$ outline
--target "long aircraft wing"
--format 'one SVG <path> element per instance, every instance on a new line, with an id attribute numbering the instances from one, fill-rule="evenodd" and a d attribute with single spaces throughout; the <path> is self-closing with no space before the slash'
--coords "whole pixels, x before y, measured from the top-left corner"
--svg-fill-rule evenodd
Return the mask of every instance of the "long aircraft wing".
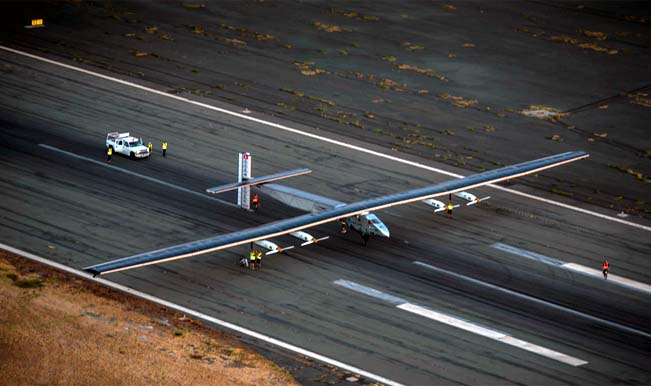
<path id="1" fill-rule="evenodd" d="M 373 211 L 445 195 L 534 173 L 589 157 L 587 153 L 580 151 L 564 153 L 513 165 L 425 187 L 348 204 L 266 224 L 234 232 L 140 254 L 83 268 L 94 275 L 100 275 L 199 255 L 285 234 L 312 227 L 335 220 L 352 216 L 369 211 Z"/>

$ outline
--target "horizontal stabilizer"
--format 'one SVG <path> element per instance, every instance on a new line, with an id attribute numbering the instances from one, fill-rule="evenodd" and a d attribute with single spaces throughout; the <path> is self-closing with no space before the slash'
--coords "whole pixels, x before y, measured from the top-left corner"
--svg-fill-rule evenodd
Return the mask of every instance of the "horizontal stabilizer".
<path id="1" fill-rule="evenodd" d="M 213 194 L 221 193 L 237 189 L 243 187 L 258 185 L 280 180 L 305 174 L 311 173 L 311 169 L 303 168 L 278 173 L 266 176 L 253 178 L 241 182 L 237 182 L 206 189 L 206 192 Z"/>

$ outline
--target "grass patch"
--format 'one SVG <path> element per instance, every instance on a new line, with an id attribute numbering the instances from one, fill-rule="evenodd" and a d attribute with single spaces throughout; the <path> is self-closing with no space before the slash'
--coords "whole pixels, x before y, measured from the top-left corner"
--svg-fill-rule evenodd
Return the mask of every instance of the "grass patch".
<path id="1" fill-rule="evenodd" d="M 625 173 L 634 176 L 637 180 L 642 182 L 651 183 L 651 176 L 646 175 L 643 173 L 639 171 L 630 168 L 626 168 L 611 164 L 608 165 L 608 166 L 623 173 Z"/>
<path id="2" fill-rule="evenodd" d="M 316 75 L 328 73 L 326 70 L 320 69 L 313 66 L 315 62 L 301 62 L 295 61 L 294 64 L 296 68 L 300 71 L 302 75 L 307 76 L 314 76 Z"/>
<path id="3" fill-rule="evenodd" d="M 441 94 L 439 94 L 438 97 L 444 100 L 451 100 L 453 105 L 457 107 L 464 108 L 470 107 L 478 103 L 478 100 L 474 99 L 467 99 L 461 96 L 456 96 L 445 93 Z"/>
<path id="4" fill-rule="evenodd" d="M 574 38 L 564 35 L 555 35 L 550 38 L 552 41 L 557 42 L 568 44 L 584 49 L 588 49 L 597 52 L 601 52 L 606 53 L 611 55 L 615 55 L 619 53 L 619 51 L 615 49 L 609 49 L 608 47 L 602 46 L 594 42 L 585 42 L 578 39 Z"/>
<path id="5" fill-rule="evenodd" d="M 14 285 L 21 288 L 39 288 L 43 287 L 44 283 L 43 279 L 36 275 L 32 274 L 27 276 L 21 277 L 17 277 L 14 281 Z"/>
<path id="6" fill-rule="evenodd" d="M 279 90 L 284 92 L 292 94 L 297 96 L 302 97 L 305 95 L 303 92 L 296 91 L 292 89 L 284 88 L 280 88 Z"/>
<path id="7" fill-rule="evenodd" d="M 206 5 L 202 3 L 189 3 L 185 2 L 181 4 L 183 5 L 182 6 L 187 9 L 201 9 L 206 8 Z"/>
<path id="8" fill-rule="evenodd" d="M 552 188 L 551 191 L 552 192 L 559 195 L 566 197 L 573 197 L 574 194 L 570 192 L 565 191 L 557 188 Z"/>
<path id="9" fill-rule="evenodd" d="M 324 31 L 325 32 L 332 33 L 337 32 L 335 33 L 346 32 L 350 32 L 350 30 L 346 29 L 334 24 L 330 24 L 322 23 L 317 21 L 312 23 L 312 26 L 318 30 Z"/>
<path id="10" fill-rule="evenodd" d="M 438 79 L 441 81 L 447 81 L 447 78 L 442 75 L 439 74 L 435 71 L 431 69 L 422 68 L 415 66 L 402 63 L 404 64 L 399 64 L 397 65 L 398 69 L 403 70 L 413 71 L 418 73 L 423 74 L 429 77 L 433 77 Z"/>
<path id="11" fill-rule="evenodd" d="M 604 32 L 586 30 L 582 30 L 583 35 L 584 35 L 593 39 L 600 40 L 600 41 L 608 39 L 607 38 L 607 34 L 603 33 Z"/>
<path id="12" fill-rule="evenodd" d="M 635 104 L 646 107 L 651 107 L 651 98 L 649 98 L 649 94 L 644 92 L 637 92 L 635 93 L 631 93 L 627 94 L 628 99 L 629 97 L 629 102 Z"/>
<path id="13" fill-rule="evenodd" d="M 561 136 L 557 134 L 553 134 L 553 135 L 545 137 L 545 139 L 546 139 L 558 142 L 562 142 L 563 140 Z"/>
<path id="14" fill-rule="evenodd" d="M 150 56 L 151 54 L 151 53 L 144 51 L 134 50 L 130 50 L 129 53 L 134 56 L 137 57 L 143 57 Z"/>
<path id="15" fill-rule="evenodd" d="M 402 42 L 399 44 L 409 51 L 415 51 L 424 50 L 425 47 L 421 45 L 414 44 L 410 42 Z"/>
<path id="16" fill-rule="evenodd" d="M 342 9 L 331 8 L 330 11 L 331 13 L 341 15 L 350 18 L 354 18 L 354 19 L 366 22 L 373 22 L 378 21 L 381 19 L 379 17 L 371 15 L 366 15 L 358 13 L 358 12 L 342 10 Z"/>
<path id="17" fill-rule="evenodd" d="M 289 105 L 283 102 L 279 102 L 278 104 L 277 102 L 277 106 L 281 107 L 288 110 L 296 110 L 296 107 L 292 105 Z"/>
<path id="18" fill-rule="evenodd" d="M 388 89 L 400 92 L 405 90 L 401 87 L 404 87 L 404 84 L 399 83 L 390 79 L 386 78 L 387 79 L 382 79 L 380 82 L 376 83 L 376 87 L 377 86 L 384 89 Z"/>
<path id="19" fill-rule="evenodd" d="M 569 113 L 565 113 L 558 109 L 547 106 L 541 105 L 530 105 L 529 108 L 517 111 L 519 113 L 526 116 L 545 120 L 556 121 L 562 117 L 569 115 Z"/>
<path id="20" fill-rule="evenodd" d="M 242 36 L 252 37 L 257 40 L 261 41 L 270 40 L 274 39 L 274 36 L 270 34 L 261 33 L 244 28 L 225 24 L 221 24 L 222 29 L 230 30 L 236 32 Z"/>

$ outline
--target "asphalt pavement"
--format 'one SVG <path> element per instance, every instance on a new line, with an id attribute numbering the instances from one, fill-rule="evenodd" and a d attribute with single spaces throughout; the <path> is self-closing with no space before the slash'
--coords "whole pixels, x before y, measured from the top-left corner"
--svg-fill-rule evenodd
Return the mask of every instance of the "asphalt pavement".
<path id="1" fill-rule="evenodd" d="M 611 263 L 611 272 L 642 283 L 651 283 L 648 230 L 486 187 L 472 193 L 492 198 L 476 207 L 459 208 L 453 219 L 431 213 L 430 206 L 414 204 L 377 213 L 392 232 L 389 240 L 370 240 L 368 246 L 354 233 L 339 235 L 336 222 L 308 231 L 316 236 L 332 235 L 328 241 L 266 258 L 262 271 L 244 271 L 236 262 L 249 251 L 244 247 L 107 276 L 111 280 L 333 358 L 403 384 L 647 384 L 651 382 L 651 298 L 650 293 L 573 271 L 562 264 L 574 263 L 597 269 L 605 256 Z M 262 209 L 252 214 L 203 194 L 205 188 L 234 181 L 238 151 L 248 151 L 254 156 L 253 171 L 257 176 L 306 166 L 314 171 L 286 184 L 346 202 L 423 186 L 451 178 L 431 171 L 224 113 L 6 51 L 0 51 L 0 235 L 3 242 L 76 268 L 300 214 L 262 195 Z M 3 39 L 3 45 L 170 93 L 179 73 L 151 63 L 148 71 L 134 62 L 143 58 L 133 54 L 114 57 L 123 68 L 97 66 L 85 56 L 71 61 L 66 50 L 112 51 L 111 38 L 124 36 L 129 26 L 138 26 L 139 34 L 150 40 L 150 34 L 142 29 L 149 24 L 135 17 L 143 8 L 152 7 L 151 15 L 173 18 L 175 12 L 237 18 L 235 10 L 128 2 L 125 6 L 66 5 L 53 10 L 54 23 L 39 31 L 13 32 Z M 588 150 L 590 159 L 541 173 L 527 182 L 512 181 L 508 187 L 616 218 L 606 199 L 590 204 L 583 191 L 586 185 L 606 190 L 616 185 L 641 200 L 649 189 L 633 176 L 603 165 L 622 154 L 615 143 L 556 141 L 529 135 L 524 138 L 476 139 L 487 144 L 485 157 L 495 163 L 514 163 L 567 150 Z M 327 118 L 289 114 L 270 116 L 267 101 L 244 105 L 213 94 L 187 91 L 173 94 L 240 113 L 246 106 L 253 110 L 249 115 L 344 143 L 466 175 L 483 166 L 435 162 L 431 156 L 403 149 L 371 138 L 369 131 L 345 131 Z M 155 144 L 153 157 L 141 161 L 115 155 L 110 165 L 105 162 L 104 139 L 107 131 L 129 131 Z M 636 133 L 647 112 L 630 114 L 645 106 L 619 101 L 622 110 L 596 109 L 614 121 L 621 115 L 636 123 L 619 140 L 644 148 L 649 137 Z M 358 16 L 377 14 L 383 20 L 392 20 L 392 29 L 403 25 L 401 13 L 414 16 L 414 5 L 393 13 L 383 4 L 357 7 Z M 187 31 L 188 36 L 175 35 L 175 46 L 196 44 L 196 59 L 185 56 L 186 64 L 208 61 L 200 52 L 207 43 L 208 35 Z M 210 36 L 211 44 L 239 50 L 233 60 L 260 54 L 255 35 L 245 48 Z M 478 98 L 500 106 L 526 103 L 521 90 Z M 482 125 L 468 110 L 444 104 L 441 98 L 435 103 L 450 116 Z M 432 4 L 446 19 L 479 6 L 474 3 L 457 3 L 453 10 Z M 616 89 L 634 89 L 644 77 L 632 70 Z M 339 15 L 333 5 L 327 16 L 367 26 L 378 22 Z M 561 84 L 545 92 L 580 105 L 571 91 L 562 90 Z M 626 220 L 649 227 L 642 203 Z M 486 6 L 501 16 L 520 6 L 504 2 Z M 395 91 L 386 114 L 411 100 Z M 70 24 L 89 37 L 72 48 Z M 253 13 L 287 8 L 287 3 L 252 6 Z M 569 52 L 581 52 L 571 57 L 602 54 L 555 42 Z M 532 11 L 542 7 L 574 15 L 580 12 L 533 2 Z M 556 130 L 558 122 L 525 121 L 535 127 Z M 292 90 L 307 90 L 314 77 L 306 76 Z M 515 114 L 506 118 L 515 130 L 525 118 Z M 299 6 L 317 14 L 323 7 L 311 3 Z M 160 141 L 169 141 L 168 157 L 160 155 Z M 278 245 L 299 244 L 290 237 L 278 238 Z M 265 99 L 255 87 L 244 92 L 249 96 Z M 106 45 L 90 44 L 106 31 Z M 311 83 L 315 94 L 328 88 L 322 83 Z M 255 61 L 259 74 L 274 68 Z M 617 57 L 633 67 L 641 65 L 630 58 Z M 113 13 L 118 19 L 96 17 L 96 13 Z M 112 28 L 123 25 L 125 33 L 117 34 Z M 563 186 L 552 193 L 552 180 Z M 644 24 L 627 21 L 632 30 Z M 367 39 L 393 41 L 369 34 Z M 597 63 L 591 79 L 602 71 Z M 292 35 L 298 42 L 311 36 Z M 174 23 L 180 30 L 190 22 Z M 220 198 L 235 202 L 232 194 Z"/>

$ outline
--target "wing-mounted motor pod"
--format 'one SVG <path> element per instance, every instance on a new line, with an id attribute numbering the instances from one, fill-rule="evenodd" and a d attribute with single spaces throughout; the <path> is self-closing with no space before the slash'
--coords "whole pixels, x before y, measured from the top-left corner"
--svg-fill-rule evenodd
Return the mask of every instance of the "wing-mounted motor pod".
<path id="1" fill-rule="evenodd" d="M 292 245 L 285 247 L 280 247 L 276 244 L 267 240 L 257 240 L 259 241 L 254 241 L 255 244 L 260 246 L 268 250 L 269 251 L 264 254 L 266 255 L 270 255 L 278 253 L 283 253 L 283 252 L 294 248 L 296 246 Z"/>
<path id="2" fill-rule="evenodd" d="M 434 213 L 439 212 L 446 210 L 446 204 L 440 201 L 433 199 L 428 199 L 421 202 L 423 202 L 423 203 L 431 206 L 435 208 Z M 460 204 L 455 204 L 457 205 L 453 205 L 453 208 L 456 208 L 460 206 Z"/>
<path id="3" fill-rule="evenodd" d="M 459 197 L 468 201 L 467 205 L 465 206 L 469 206 L 477 204 L 490 198 L 492 197 L 488 196 L 487 196 L 483 198 L 479 198 L 472 194 L 468 192 L 463 191 L 461 192 L 454 193 L 455 196 Z"/>
<path id="4" fill-rule="evenodd" d="M 308 233 L 306 232 L 301 231 L 297 231 L 295 232 L 291 232 L 290 235 L 296 238 L 300 239 L 304 241 L 305 242 L 301 244 L 301 246 L 305 246 L 311 244 L 315 244 L 319 242 L 330 238 L 327 236 L 320 238 L 316 238 Z"/>

